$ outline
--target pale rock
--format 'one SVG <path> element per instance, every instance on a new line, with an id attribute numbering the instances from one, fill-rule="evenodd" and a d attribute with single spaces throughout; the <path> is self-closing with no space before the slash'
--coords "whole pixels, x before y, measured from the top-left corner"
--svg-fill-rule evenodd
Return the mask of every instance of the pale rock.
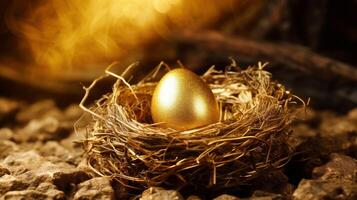
<path id="1" fill-rule="evenodd" d="M 277 194 L 263 191 L 257 190 L 258 191 L 254 191 L 253 195 L 248 199 L 251 200 L 283 200 L 287 199 L 287 198 L 280 194 Z"/>
<path id="2" fill-rule="evenodd" d="M 162 188 L 158 187 L 151 187 L 143 192 L 141 197 L 140 200 L 183 200 L 183 198 L 179 192 L 174 190 L 166 190 Z"/>
<path id="3" fill-rule="evenodd" d="M 0 140 L 0 159 L 2 159 L 6 157 L 11 153 L 15 152 L 19 150 L 19 146 L 15 143 L 11 141 L 7 140 Z"/>
<path id="4" fill-rule="evenodd" d="M 89 179 L 90 175 L 85 171 L 65 162 L 51 162 L 46 158 L 42 157 L 38 152 L 34 150 L 30 150 L 30 151 L 13 153 L 6 157 L 0 164 L 4 168 L 8 169 L 11 175 L 6 174 L 0 177 L 0 190 L 2 193 L 14 190 L 31 190 L 40 187 L 42 183 L 49 183 L 55 185 L 57 189 L 65 191 L 66 190 L 70 190 L 73 186 L 82 182 Z"/>
<path id="5" fill-rule="evenodd" d="M 332 118 L 326 119 L 322 121 L 319 128 L 321 132 L 321 135 L 326 136 L 331 136 L 342 135 L 355 131 L 357 131 L 357 123 L 347 118 L 341 117 L 334 117 Z"/>
<path id="6" fill-rule="evenodd" d="M 83 113 L 82 109 L 80 108 L 78 104 L 73 104 L 69 106 L 68 106 L 64 112 L 65 115 L 67 119 L 69 119 L 78 120 L 78 119 Z"/>
<path id="7" fill-rule="evenodd" d="M 83 141 L 83 138 L 79 137 L 76 133 L 71 133 L 68 138 L 62 139 L 58 144 L 68 150 L 71 154 L 70 162 L 77 165 L 83 160 L 83 156 L 82 156 L 84 152 L 81 141 Z"/>
<path id="8" fill-rule="evenodd" d="M 34 119 L 41 119 L 51 117 L 51 118 L 60 119 L 63 115 L 60 110 L 56 107 L 55 102 L 52 100 L 42 100 L 28 106 L 20 111 L 16 116 L 16 119 L 21 122 L 28 122 Z"/>
<path id="9" fill-rule="evenodd" d="M 31 170 L 38 169 L 39 167 L 44 161 L 43 157 L 39 155 L 36 151 L 32 150 L 24 152 L 19 152 L 11 153 L 2 161 L 2 165 L 10 170 L 11 174 L 14 175 L 18 175 Z"/>
<path id="10" fill-rule="evenodd" d="M 293 200 L 313 200 L 330 199 L 353 200 L 357 199 L 357 185 L 350 182 L 341 181 L 333 180 L 335 181 L 315 180 L 307 180 L 303 179 L 299 184 L 297 189 L 293 192 Z"/>
<path id="11" fill-rule="evenodd" d="M 34 119 L 29 122 L 24 128 L 18 130 L 15 135 L 14 137 L 15 141 L 20 142 L 44 141 L 53 140 L 59 140 L 68 136 L 69 132 L 61 127 L 60 126 L 60 122 L 55 118 L 51 117 L 47 117 L 47 118 L 38 119 Z"/>
<path id="12" fill-rule="evenodd" d="M 357 160 L 347 156 L 343 155 L 336 154 L 332 154 L 330 162 L 320 167 L 316 167 L 313 171 L 314 180 L 302 180 L 293 194 L 293 200 L 309 200 L 332 199 L 337 199 L 352 200 L 357 199 Z"/>
<path id="13" fill-rule="evenodd" d="M 63 192 L 56 189 L 55 186 L 49 183 L 42 183 L 35 189 L 29 189 L 18 191 L 10 191 L 6 193 L 3 197 L 4 200 L 63 200 L 65 196 Z"/>
<path id="14" fill-rule="evenodd" d="M 353 108 L 355 109 L 350 110 L 347 115 L 349 119 L 351 119 L 355 121 L 357 121 L 357 108 Z"/>
<path id="15" fill-rule="evenodd" d="M 9 140 L 11 139 L 13 135 L 13 131 L 11 129 L 7 128 L 1 128 L 0 131 L 0 141 L 5 140 Z"/>
<path id="16" fill-rule="evenodd" d="M 341 180 L 355 182 L 357 185 L 357 160 L 354 159 L 348 156 L 343 155 L 334 153 L 330 155 L 330 160 L 327 164 L 320 167 L 318 167 L 314 168 L 313 173 L 313 177 L 318 178 L 322 180 L 328 180 L 339 179 Z"/>
<path id="17" fill-rule="evenodd" d="M 73 127 L 74 123 L 78 121 L 78 120 L 83 114 L 83 112 L 77 104 L 73 104 L 73 105 L 68 106 L 64 112 L 63 113 L 63 117 L 61 123 L 62 126 L 69 129 L 73 129 Z"/>
<path id="18" fill-rule="evenodd" d="M 221 195 L 213 199 L 214 200 L 239 200 L 239 198 L 235 196 L 226 194 L 222 194 L 224 195 Z"/>
<path id="19" fill-rule="evenodd" d="M 18 179 L 14 176 L 7 174 L 6 174 L 0 177 L 0 197 L 9 191 L 16 190 L 21 190 L 26 189 L 29 185 L 26 181 L 26 183 Z"/>
<path id="20" fill-rule="evenodd" d="M 37 147 L 36 149 L 41 155 L 42 156 L 46 157 L 52 161 L 52 160 L 56 160 L 56 158 L 60 161 L 70 163 L 74 163 L 74 158 L 72 154 L 75 153 L 70 151 L 56 141 L 49 141 L 44 144 Z"/>
<path id="21" fill-rule="evenodd" d="M 185 200 L 203 200 L 201 198 L 195 195 L 191 195 Z"/>
<path id="22" fill-rule="evenodd" d="M 0 177 L 6 174 L 10 174 L 10 171 L 6 168 L 0 165 Z"/>
<path id="23" fill-rule="evenodd" d="M 6 118 L 10 115 L 11 115 L 16 111 L 22 106 L 22 103 L 18 102 L 18 101 L 5 98 L 1 97 L 0 98 L 0 121 Z"/>
<path id="24" fill-rule="evenodd" d="M 78 185 L 78 189 L 74 196 L 73 200 L 110 200 L 115 199 L 114 192 L 114 191 L 111 185 L 111 178 L 109 177 L 96 177 L 81 183 Z"/>

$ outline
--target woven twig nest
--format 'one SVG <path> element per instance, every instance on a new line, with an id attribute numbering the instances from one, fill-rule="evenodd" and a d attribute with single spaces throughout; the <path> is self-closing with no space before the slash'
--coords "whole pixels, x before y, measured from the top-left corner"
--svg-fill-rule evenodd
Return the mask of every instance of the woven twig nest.
<path id="1" fill-rule="evenodd" d="M 281 84 L 271 80 L 271 74 L 263 69 L 264 66 L 260 64 L 243 70 L 234 65 L 227 67 L 225 71 L 218 71 L 211 67 L 201 78 L 210 86 L 219 103 L 221 110 L 221 120 L 217 123 L 190 130 L 179 131 L 152 124 L 150 113 L 150 100 L 157 82 L 152 82 L 150 78 L 146 78 L 134 85 L 129 85 L 122 77 L 107 71 L 107 76 L 113 76 L 117 78 L 111 93 L 105 95 L 89 108 L 83 106 L 91 89 L 99 79 L 94 81 L 92 85 L 86 89 L 86 94 L 80 106 L 92 115 L 92 121 L 87 127 L 87 136 L 84 143 L 88 165 L 100 176 L 111 176 L 125 186 L 137 188 L 144 188 L 149 186 L 166 185 L 177 187 L 188 184 L 199 186 L 206 186 L 229 187 L 243 184 L 270 170 L 278 168 L 287 163 L 291 155 L 291 149 L 287 143 L 290 131 L 289 126 L 299 108 L 303 107 L 303 102 L 284 88 Z"/>

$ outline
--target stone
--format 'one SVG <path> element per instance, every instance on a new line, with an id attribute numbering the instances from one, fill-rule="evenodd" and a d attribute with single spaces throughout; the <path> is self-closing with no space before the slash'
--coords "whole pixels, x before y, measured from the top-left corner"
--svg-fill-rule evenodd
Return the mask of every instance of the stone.
<path id="1" fill-rule="evenodd" d="M 38 185 L 38 187 L 34 188 L 20 189 L 22 188 L 17 187 L 12 191 L 8 191 L 3 195 L 3 199 L 21 199 L 25 200 L 29 199 L 38 200 L 36 199 L 43 200 L 49 200 L 47 199 L 55 200 L 59 200 L 64 199 L 65 194 L 61 191 L 56 188 L 57 187 L 52 184 L 47 182 L 43 182 Z"/>
<path id="2" fill-rule="evenodd" d="M 329 119 L 334 119 L 340 117 L 342 117 L 337 114 L 337 113 L 330 110 L 322 110 L 318 112 L 317 117 L 319 119 L 320 123 L 324 121 L 331 120 Z"/>
<path id="3" fill-rule="evenodd" d="M 252 196 L 248 199 L 251 200 L 282 200 L 289 199 L 280 194 L 271 193 L 263 191 L 257 190 L 255 191 L 254 191 Z"/>
<path id="4" fill-rule="evenodd" d="M 149 189 L 145 190 L 140 198 L 140 200 L 182 200 L 184 199 L 178 191 L 172 190 L 166 190 L 162 188 L 158 187 L 150 187 Z"/>
<path id="5" fill-rule="evenodd" d="M 338 154 L 331 154 L 329 162 L 323 166 L 317 167 L 313 170 L 313 176 L 314 180 L 309 180 L 303 179 L 299 184 L 297 188 L 293 194 L 293 199 L 298 200 L 304 200 L 333 199 L 346 199 L 348 200 L 357 199 L 357 160 L 347 156 Z"/>
<path id="6" fill-rule="evenodd" d="M 343 155 L 335 153 L 332 153 L 330 157 L 331 159 L 327 164 L 320 167 L 316 167 L 313 171 L 313 176 L 314 178 L 318 178 L 322 180 L 326 180 L 341 179 L 345 181 L 349 181 L 354 182 L 357 184 L 357 160 L 354 159 L 348 156 Z"/>
<path id="7" fill-rule="evenodd" d="M 7 174 L 6 174 L 0 177 L 0 197 L 9 191 L 16 190 L 21 190 L 26 189 L 29 185 L 28 183 L 20 180 L 14 176 Z"/>
<path id="8" fill-rule="evenodd" d="M 289 145 L 295 148 L 302 144 L 302 143 L 306 141 L 307 138 L 311 138 L 316 136 L 318 132 L 306 124 L 305 123 L 301 123 L 299 124 L 294 125 L 292 134 L 291 135 L 288 140 Z"/>
<path id="9" fill-rule="evenodd" d="M 52 199 L 60 199 L 64 197 L 64 192 L 58 190 L 54 184 L 47 182 L 43 182 L 45 183 L 41 183 L 35 190 L 45 194 Z"/>
<path id="10" fill-rule="evenodd" d="M 306 174 L 302 178 L 310 176 L 312 172 L 315 167 L 323 165 L 332 153 L 337 153 L 349 155 L 353 157 L 357 157 L 357 131 L 352 131 L 352 124 L 349 122 L 347 122 L 349 127 L 344 128 L 340 127 L 334 131 L 333 128 L 326 127 L 324 131 L 320 130 L 316 130 L 319 134 L 313 137 L 308 137 L 302 138 L 299 142 L 295 143 L 297 146 L 292 145 L 296 150 L 299 154 L 293 158 L 292 162 L 297 159 L 304 159 L 304 162 L 296 162 L 295 165 L 299 165 L 299 167 L 295 166 L 294 171 L 299 171 L 294 174 Z M 331 129 L 330 132 L 323 132 L 328 130 L 326 129 Z M 326 122 L 324 126 L 328 126 Z M 339 120 L 344 120 L 344 117 Z"/>
<path id="11" fill-rule="evenodd" d="M 79 107 L 77 104 L 75 104 L 68 106 L 62 113 L 62 115 L 60 119 L 59 118 L 61 126 L 61 127 L 69 130 L 73 130 L 74 124 L 79 120 L 83 113 L 83 112 Z"/>
<path id="12" fill-rule="evenodd" d="M 80 195 L 77 199 L 83 199 L 90 198 L 97 199 L 97 197 L 104 199 L 114 199 L 115 193 L 112 187 L 109 179 L 101 178 L 92 179 L 87 165 L 80 164 L 86 162 L 82 158 L 83 150 L 80 143 L 73 143 L 78 139 L 73 131 L 73 124 L 83 114 L 77 105 L 72 105 L 61 111 L 52 100 L 40 101 L 28 106 L 19 107 L 7 115 L 11 116 L 8 121 L 12 123 L 16 118 L 17 122 L 14 124 L 9 124 L 10 128 L 4 127 L 0 128 L 0 200 L 11 199 L 73 199 L 75 194 Z M 0 97 L 0 112 L 3 104 Z M 11 109 L 7 108 L 6 112 L 10 112 Z M 97 194 L 93 193 L 97 189 Z M 0 115 L 0 123 L 2 119 Z"/>
<path id="13" fill-rule="evenodd" d="M 69 105 L 65 110 L 64 113 L 66 117 L 67 120 L 71 119 L 74 120 L 78 120 L 78 119 L 83 113 L 82 109 L 80 108 L 78 104 L 71 104 L 73 105 Z"/>
<path id="14" fill-rule="evenodd" d="M 294 130 L 293 135 L 296 136 L 304 138 L 313 137 L 317 135 L 317 134 L 316 130 L 312 129 L 311 127 L 306 124 L 302 124 L 304 123 L 296 125 L 295 125 L 293 130 L 293 132 Z"/>
<path id="15" fill-rule="evenodd" d="M 3 167 L 8 169 L 11 175 L 4 175 L 0 177 L 0 194 L 15 190 L 31 190 L 40 187 L 42 183 L 46 183 L 53 184 L 58 190 L 69 191 L 73 189 L 73 186 L 89 179 L 90 175 L 85 171 L 63 161 L 56 162 L 52 162 L 48 159 L 42 156 L 36 150 L 31 150 L 29 151 L 12 153 L 8 156 L 0 163 Z M 24 195 L 29 195 L 25 191 Z M 31 195 L 36 193 L 29 192 Z"/>
<path id="16" fill-rule="evenodd" d="M 14 135 L 14 140 L 18 142 L 27 142 L 42 141 L 55 140 L 59 140 L 68 136 L 69 132 L 62 128 L 59 121 L 55 118 L 51 117 L 47 117 L 47 118 L 38 119 L 34 119 L 29 122 L 25 127 L 17 131 L 15 137 Z"/>
<path id="17" fill-rule="evenodd" d="M 355 109 L 350 110 L 347 115 L 349 119 L 356 121 L 357 121 L 357 108 L 353 108 Z"/>
<path id="18" fill-rule="evenodd" d="M 77 104 L 73 104 L 69 106 L 63 111 L 62 111 L 58 108 L 53 100 L 41 100 L 21 110 L 20 111 L 16 116 L 17 121 L 22 122 L 29 122 L 32 120 L 36 119 L 38 120 L 48 118 L 53 118 L 61 122 L 61 127 L 64 128 L 68 129 L 72 129 L 73 127 L 74 122 L 76 122 L 83 113 L 82 111 Z"/>
<path id="19" fill-rule="evenodd" d="M 10 170 L 11 174 L 13 175 L 17 175 L 22 174 L 29 171 L 38 169 L 40 166 L 44 161 L 43 157 L 39 155 L 37 151 L 31 150 L 30 151 L 22 152 L 17 152 L 11 153 L 2 161 L 2 165 Z"/>
<path id="20" fill-rule="evenodd" d="M 0 141 L 3 140 L 9 140 L 11 139 L 13 135 L 13 131 L 11 129 L 7 128 L 1 128 L 0 131 Z"/>
<path id="21" fill-rule="evenodd" d="M 345 117 L 334 117 L 332 118 L 327 119 L 323 121 L 322 121 L 319 128 L 322 135 L 323 134 L 325 136 L 329 136 L 327 135 L 333 136 L 346 134 L 352 132 L 357 131 L 357 123 Z"/>
<path id="22" fill-rule="evenodd" d="M 203 200 L 201 198 L 195 195 L 191 195 L 185 200 Z"/>
<path id="23" fill-rule="evenodd" d="M 63 147 L 68 151 L 69 151 L 71 156 L 67 162 L 70 162 L 76 165 L 78 165 L 83 159 L 82 154 L 83 156 L 84 151 L 82 147 L 82 145 L 81 141 L 83 141 L 83 138 L 82 138 L 75 133 L 73 131 L 67 138 L 63 139 L 59 142 L 59 145 Z"/>
<path id="24" fill-rule="evenodd" d="M 55 102 L 52 100 L 42 100 L 26 107 L 18 112 L 16 116 L 16 120 L 20 122 L 28 122 L 34 119 L 41 119 L 50 117 L 52 118 L 59 119 L 61 118 L 63 114 L 61 112 L 56 106 Z"/>
<path id="25" fill-rule="evenodd" d="M 15 112 L 20 108 L 22 104 L 19 102 L 15 100 L 8 99 L 6 98 L 0 97 L 0 121 L 4 120 L 4 119 L 9 117 L 9 115 L 11 115 Z"/>
<path id="26" fill-rule="evenodd" d="M 10 174 L 10 172 L 7 168 L 3 167 L 0 165 L 0 177 L 6 174 Z"/>
<path id="27" fill-rule="evenodd" d="M 73 124 L 83 115 L 83 111 L 82 110 L 78 105 L 79 104 L 75 104 L 68 106 L 63 113 L 64 116 L 63 117 L 62 121 L 64 121 L 68 122 L 68 125 L 70 125 L 72 129 L 73 128 Z"/>
<path id="28" fill-rule="evenodd" d="M 297 188 L 293 194 L 293 200 L 313 200 L 330 199 L 353 200 L 357 199 L 357 185 L 350 182 L 336 180 L 332 181 L 318 180 L 307 180 L 303 179 L 299 184 Z"/>
<path id="29" fill-rule="evenodd" d="M 53 183 L 59 189 L 65 191 L 65 190 L 69 190 L 72 184 L 78 184 L 86 180 L 90 179 L 91 176 L 85 171 L 73 166 L 63 162 L 54 164 L 53 163 L 45 162 L 36 172 L 36 176 L 40 177 L 43 176 L 47 177 L 47 180 Z"/>
<path id="30" fill-rule="evenodd" d="M 56 141 L 49 141 L 42 145 L 39 145 L 36 149 L 40 154 L 42 156 L 52 160 L 57 160 L 65 162 L 72 164 L 74 163 L 74 158 L 71 152 L 63 146 L 61 145 Z"/>
<path id="31" fill-rule="evenodd" d="M 115 199 L 115 193 L 111 185 L 111 178 L 109 177 L 96 177 L 81 183 L 78 185 L 78 189 L 74 196 L 73 200 L 106 200 Z"/>
<path id="32" fill-rule="evenodd" d="M 55 186 L 53 184 L 47 183 L 41 183 L 37 188 L 33 189 L 29 189 L 17 191 L 18 190 L 7 192 L 3 197 L 4 200 L 6 199 L 21 200 L 60 200 L 64 199 L 65 195 L 64 192 L 57 190 Z"/>
<path id="33" fill-rule="evenodd" d="M 222 194 L 224 195 L 221 195 L 213 199 L 214 200 L 239 200 L 239 198 L 235 196 L 226 194 Z"/>
<path id="34" fill-rule="evenodd" d="M 15 143 L 11 141 L 7 140 L 0 140 L 0 159 L 2 159 L 9 155 L 11 153 L 15 152 L 19 150 L 19 146 Z"/>
<path id="35" fill-rule="evenodd" d="M 43 193 L 39 192 L 35 190 L 22 190 L 20 191 L 11 191 L 6 193 L 2 198 L 4 200 L 48 200 L 53 198 L 46 197 L 48 196 L 47 195 Z"/>
<path id="36" fill-rule="evenodd" d="M 79 105 L 71 105 L 63 112 L 57 108 L 54 102 L 50 100 L 44 100 L 33 104 L 24 109 L 17 114 L 17 120 L 23 123 L 27 123 L 25 127 L 19 128 L 15 131 L 14 140 L 17 142 L 32 142 L 39 141 L 58 140 L 58 141 L 67 137 L 72 133 L 74 124 L 79 118 L 82 114 L 82 112 L 78 106 Z"/>

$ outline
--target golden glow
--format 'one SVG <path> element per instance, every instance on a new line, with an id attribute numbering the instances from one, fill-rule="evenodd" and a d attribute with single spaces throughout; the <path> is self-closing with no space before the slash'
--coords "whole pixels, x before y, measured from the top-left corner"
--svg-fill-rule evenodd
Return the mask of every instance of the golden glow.
<path id="1" fill-rule="evenodd" d="M 6 15 L 6 22 L 11 31 L 17 35 L 19 40 L 19 45 L 32 59 L 34 63 L 27 63 L 42 69 L 47 69 L 46 73 L 53 71 L 55 75 L 60 76 L 65 72 L 71 69 L 85 74 L 87 69 L 91 69 L 99 67 L 104 68 L 110 63 L 116 60 L 121 63 L 125 60 L 140 60 L 142 45 L 146 42 L 154 38 L 167 36 L 170 32 L 201 27 L 215 22 L 224 10 L 230 10 L 234 0 L 207 1 L 207 0 L 112 0 L 58 0 L 36 1 L 14 1 L 14 6 Z M 27 10 L 23 12 L 26 3 L 31 4 Z"/>
<path id="2" fill-rule="evenodd" d="M 217 122 L 220 114 L 217 102 L 210 88 L 195 74 L 185 69 L 176 69 L 167 73 L 159 82 L 154 91 L 151 104 L 151 112 L 154 122 L 164 122 L 166 126 L 180 130 L 190 129 Z"/>

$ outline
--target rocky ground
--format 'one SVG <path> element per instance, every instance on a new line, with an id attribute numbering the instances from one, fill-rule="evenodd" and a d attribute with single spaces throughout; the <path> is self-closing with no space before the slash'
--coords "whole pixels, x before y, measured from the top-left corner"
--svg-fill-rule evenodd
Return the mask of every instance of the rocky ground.
<path id="1" fill-rule="evenodd" d="M 122 188 L 108 177 L 95 177 L 86 166 L 82 158 L 83 151 L 80 143 L 76 142 L 80 140 L 82 133 L 73 131 L 73 125 L 83 113 L 75 104 L 61 109 L 52 100 L 44 100 L 30 104 L 0 97 L 0 200 L 20 199 L 118 199 L 123 197 Z M 294 199 L 298 200 L 337 199 L 357 199 L 357 108 L 345 114 L 338 114 L 331 111 L 314 111 L 309 109 L 304 121 L 295 123 L 293 136 L 289 142 L 296 148 L 296 154 L 288 165 L 280 171 L 273 172 L 262 178 L 261 184 L 247 186 L 249 192 L 239 193 L 219 193 L 210 195 L 185 192 L 181 194 L 176 191 L 159 188 L 150 188 L 133 198 L 146 200 L 151 199 L 186 199 L 195 200 L 212 198 L 218 200 L 244 199 L 267 200 Z"/>

